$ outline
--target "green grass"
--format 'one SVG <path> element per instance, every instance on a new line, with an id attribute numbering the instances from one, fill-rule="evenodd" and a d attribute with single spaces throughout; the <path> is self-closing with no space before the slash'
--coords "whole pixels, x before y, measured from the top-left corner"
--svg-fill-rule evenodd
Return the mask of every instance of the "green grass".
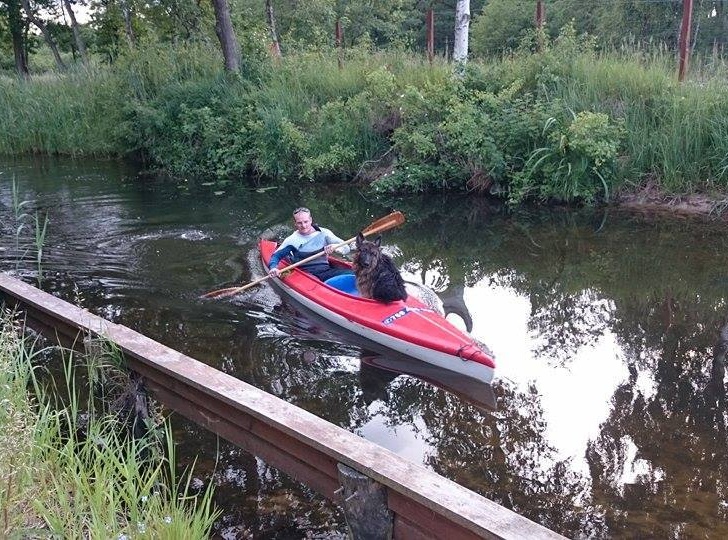
<path id="1" fill-rule="evenodd" d="M 649 58 L 617 56 L 613 54 L 600 56 L 596 61 L 583 57 L 575 63 L 572 77 L 559 86 L 559 97 L 576 110 L 587 109 L 605 112 L 616 118 L 624 118 L 626 129 L 624 177 L 633 182 L 645 177 L 658 179 L 665 190 L 677 192 L 728 186 L 728 176 L 723 164 L 728 147 L 725 138 L 728 115 L 728 84 L 715 77 L 704 81 L 690 80 L 680 84 L 665 57 L 659 56 Z"/>
<path id="2" fill-rule="evenodd" d="M 0 432 L 0 537 L 114 538 L 151 538 L 190 539 L 207 538 L 217 514 L 212 506 L 212 487 L 197 495 L 190 495 L 189 483 L 192 473 L 178 477 L 175 469 L 174 446 L 169 425 L 165 423 L 161 428 L 164 444 L 157 429 L 141 439 L 130 437 L 123 421 L 109 406 L 109 401 L 94 400 L 93 386 L 101 383 L 107 391 L 123 378 L 116 366 L 120 360 L 117 353 L 108 351 L 90 361 L 86 373 L 78 374 L 72 356 L 66 357 L 66 389 L 53 397 L 41 387 L 33 366 L 38 353 L 21 336 L 10 315 L 5 311 L 0 318 Z M 86 381 L 93 389 L 77 387 L 77 381 Z M 66 401 L 59 408 L 57 400 L 59 395 L 66 395 Z"/>
<path id="3" fill-rule="evenodd" d="M 693 61 L 688 82 L 678 84 L 674 55 L 662 48 L 595 51 L 576 37 L 564 35 L 540 55 L 522 51 L 502 58 L 471 61 L 468 78 L 461 85 L 452 80 L 451 66 L 438 57 L 432 67 L 423 56 L 402 51 L 347 50 L 339 69 L 336 50 L 294 53 L 278 61 L 260 59 L 238 77 L 223 74 L 219 51 L 211 44 L 164 46 L 152 42 L 122 54 L 115 64 L 33 77 L 28 81 L 0 76 L 0 101 L 10 105 L 0 109 L 0 153 L 13 154 L 31 152 L 107 156 L 140 156 L 175 176 L 245 177 L 252 171 L 277 182 L 300 178 L 355 178 L 364 163 L 374 163 L 383 155 L 399 158 L 437 178 L 446 172 L 467 179 L 471 173 L 454 156 L 473 157 L 490 150 L 443 148 L 449 142 L 436 140 L 443 170 L 433 171 L 426 162 L 402 155 L 391 132 L 409 119 L 398 118 L 398 111 L 407 111 L 408 89 L 443 96 L 441 111 L 417 128 L 423 133 L 441 133 L 437 123 L 450 104 L 483 102 L 483 92 L 497 94 L 514 87 L 515 97 L 556 115 L 561 110 L 602 113 L 625 126 L 616 179 L 610 180 L 610 188 L 635 187 L 649 180 L 670 193 L 726 189 L 728 182 L 728 84 L 724 82 L 728 63 L 717 53 Z M 507 151 L 507 166 L 515 175 L 530 156 L 526 149 L 544 147 L 545 140 L 525 141 L 514 155 Z M 510 138 L 521 137 L 523 126 L 514 121 Z M 495 145 L 509 138 L 501 133 Z M 436 185 L 449 185 L 445 178 Z"/>
<path id="4" fill-rule="evenodd" d="M 124 151 L 119 145 L 118 129 L 124 104 L 124 93 L 120 91 L 116 76 L 107 70 L 102 69 L 97 71 L 82 72 L 66 75 L 48 74 L 34 77 L 29 81 L 18 78 L 0 77 L 0 102 L 7 105 L 0 108 L 0 154 L 33 153 L 79 155 L 118 155 Z"/>

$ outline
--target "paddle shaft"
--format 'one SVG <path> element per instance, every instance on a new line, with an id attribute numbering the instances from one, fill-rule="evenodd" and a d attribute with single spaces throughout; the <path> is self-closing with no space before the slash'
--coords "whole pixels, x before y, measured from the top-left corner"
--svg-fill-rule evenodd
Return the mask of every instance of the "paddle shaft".
<path id="1" fill-rule="evenodd" d="M 214 297 L 223 297 L 245 291 L 246 290 L 267 280 L 273 276 L 269 274 L 243 286 L 226 289 L 217 292 L 225 292 L 225 294 L 217 295 Z M 323 251 L 317 253 L 297 262 L 280 269 L 281 274 L 282 273 L 307 263 L 320 257 L 326 253 L 324 249 Z M 346 245 L 356 240 L 356 237 L 355 237 L 347 241 L 335 245 L 334 250 Z"/>
<path id="2" fill-rule="evenodd" d="M 404 215 L 399 212 L 393 212 L 393 213 L 374 222 L 361 233 L 364 237 L 387 230 L 404 222 Z M 202 296 L 205 298 L 222 298 L 242 292 L 269 279 L 274 276 L 267 275 L 243 286 L 216 290 Z M 322 251 L 297 262 L 280 269 L 281 273 L 298 267 L 326 254 L 325 250 Z M 333 251 L 351 243 L 355 241 L 357 237 L 356 236 L 346 241 L 334 245 Z"/>

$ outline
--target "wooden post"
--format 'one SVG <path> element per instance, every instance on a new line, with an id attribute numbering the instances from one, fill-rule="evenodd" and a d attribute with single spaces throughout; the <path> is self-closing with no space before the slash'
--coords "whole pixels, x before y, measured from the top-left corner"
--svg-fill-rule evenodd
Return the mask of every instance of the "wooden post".
<path id="1" fill-rule="evenodd" d="M 542 30 L 544 23 L 544 9 L 543 0 L 537 0 L 536 3 L 535 22 L 538 30 Z"/>
<path id="2" fill-rule="evenodd" d="M 335 42 L 337 50 L 337 55 L 338 65 L 339 69 L 343 69 L 343 32 L 341 22 L 337 17 L 335 27 Z"/>
<path id="3" fill-rule="evenodd" d="M 393 534 L 393 515 L 387 505 L 387 491 L 385 487 L 363 474 L 343 464 L 337 463 L 338 474 L 342 492 L 342 503 L 346 520 L 350 533 L 350 538 L 363 539 L 391 539 Z"/>
<path id="4" fill-rule="evenodd" d="M 434 13 L 432 8 L 429 8 L 426 13 L 426 24 L 427 46 L 427 50 L 428 60 L 431 65 L 434 58 Z"/>
<path id="5" fill-rule="evenodd" d="M 543 29 L 545 18 L 545 14 L 543 0 L 536 0 L 535 23 L 537 31 L 537 47 L 539 52 L 543 50 Z"/>
<path id="6" fill-rule="evenodd" d="M 683 82 L 688 66 L 688 54 L 690 39 L 690 33 L 692 17 L 693 0 L 683 0 L 683 14 L 679 42 L 679 59 L 678 78 L 679 82 Z"/>

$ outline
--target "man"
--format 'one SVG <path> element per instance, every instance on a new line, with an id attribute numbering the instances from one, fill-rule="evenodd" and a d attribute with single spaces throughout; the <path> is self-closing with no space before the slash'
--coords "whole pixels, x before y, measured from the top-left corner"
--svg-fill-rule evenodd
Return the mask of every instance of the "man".
<path id="1" fill-rule="evenodd" d="M 281 272 L 277 267 L 278 263 L 284 258 L 288 257 L 291 264 L 295 263 L 323 250 L 328 255 L 334 251 L 335 245 L 345 243 L 342 239 L 337 236 L 329 229 L 315 225 L 309 209 L 301 206 L 294 211 L 293 216 L 296 231 L 285 239 L 271 257 L 269 264 L 269 276 L 279 277 Z M 346 269 L 331 267 L 326 256 L 322 255 L 298 267 L 302 270 L 312 274 L 322 281 L 338 275 L 352 272 Z M 350 247 L 346 245 L 339 248 L 339 251 L 345 254 L 350 252 Z"/>

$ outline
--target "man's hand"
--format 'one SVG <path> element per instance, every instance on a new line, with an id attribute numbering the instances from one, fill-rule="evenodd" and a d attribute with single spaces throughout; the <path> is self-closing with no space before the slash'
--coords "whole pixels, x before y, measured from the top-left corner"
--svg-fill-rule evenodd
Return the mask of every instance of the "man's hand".
<path id="1" fill-rule="evenodd" d="M 332 244 L 327 244 L 324 248 L 325 253 L 328 255 L 332 254 L 335 250 L 337 246 L 338 245 Z"/>
<path id="2" fill-rule="evenodd" d="M 272 277 L 280 277 L 281 272 L 280 271 L 278 268 L 273 268 L 272 270 L 271 268 L 268 274 L 268 275 Z"/>

